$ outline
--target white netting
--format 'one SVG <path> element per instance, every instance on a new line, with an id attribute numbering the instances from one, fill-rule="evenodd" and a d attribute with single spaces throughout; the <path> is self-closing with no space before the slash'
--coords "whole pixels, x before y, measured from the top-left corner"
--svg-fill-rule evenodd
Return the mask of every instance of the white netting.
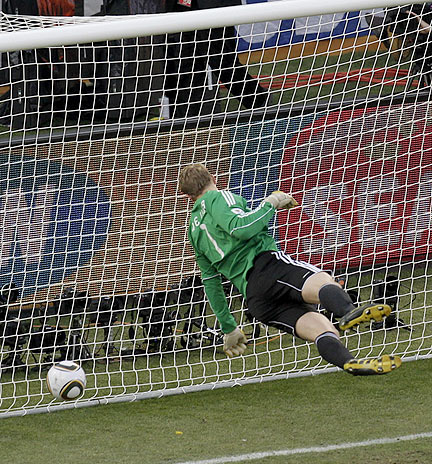
<path id="1" fill-rule="evenodd" d="M 2 54 L 0 116 L 0 277 L 1 415 L 10 415 L 56 408 L 43 380 L 54 359 L 75 359 L 83 365 L 89 381 L 81 404 L 125 400 L 333 370 L 319 356 L 315 346 L 262 326 L 252 320 L 239 293 L 227 282 L 224 287 L 234 315 L 251 340 L 245 356 L 229 361 L 221 350 L 221 333 L 205 298 L 186 232 L 191 204 L 177 192 L 178 170 L 192 162 L 204 162 L 217 178 L 219 186 L 245 196 L 252 208 L 276 188 L 292 192 L 302 207 L 277 215 L 270 228 L 285 252 L 335 273 L 355 301 L 387 301 L 395 310 L 385 324 L 373 324 L 345 333 L 343 338 L 354 354 L 362 357 L 390 351 L 411 359 L 431 355 L 431 244 L 432 153 L 430 87 L 431 60 L 430 31 L 410 10 L 429 22 L 429 10 L 408 6 L 309 18 L 286 19 L 249 26 L 219 28 L 36 50 L 28 49 Z M 34 29 L 74 23 L 114 23 L 125 18 L 53 18 L 2 15 L 2 30 Z"/>
<path id="2" fill-rule="evenodd" d="M 36 16 L 13 15 L 0 12 L 0 21 L 2 33 L 6 33 L 26 30 L 46 28 L 76 24 L 84 24 L 106 22 L 118 21 L 118 18 L 110 16 L 104 16 L 82 17 L 77 16 L 69 17 L 58 17 Z"/>

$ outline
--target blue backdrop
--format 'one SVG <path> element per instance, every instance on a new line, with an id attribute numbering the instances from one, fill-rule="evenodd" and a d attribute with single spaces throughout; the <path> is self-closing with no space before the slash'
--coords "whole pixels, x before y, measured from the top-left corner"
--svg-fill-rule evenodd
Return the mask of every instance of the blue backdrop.
<path id="1" fill-rule="evenodd" d="M 342 13 L 331 15 L 316 16 L 308 18 L 286 19 L 279 21 L 242 25 L 238 27 L 238 33 L 239 37 L 238 50 L 243 51 L 281 46 L 304 42 L 335 38 L 351 37 L 370 34 L 367 24 L 364 19 L 364 13 L 356 12 Z M 247 4 L 264 2 L 268 0 L 247 0 Z"/>

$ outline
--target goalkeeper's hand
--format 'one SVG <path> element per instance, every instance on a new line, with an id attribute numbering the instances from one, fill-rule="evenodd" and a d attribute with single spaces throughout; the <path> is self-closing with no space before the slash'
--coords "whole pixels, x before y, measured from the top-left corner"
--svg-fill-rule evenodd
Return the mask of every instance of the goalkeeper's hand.
<path id="1" fill-rule="evenodd" d="M 238 328 L 236 328 L 231 332 L 224 335 L 224 346 L 223 348 L 228 357 L 232 357 L 241 355 L 245 352 L 246 348 L 247 339 L 244 333 Z"/>
<path id="2" fill-rule="evenodd" d="M 275 209 L 290 209 L 294 207 L 298 206 L 298 202 L 289 194 L 285 193 L 281 191 L 275 191 L 264 200 L 272 204 Z"/>

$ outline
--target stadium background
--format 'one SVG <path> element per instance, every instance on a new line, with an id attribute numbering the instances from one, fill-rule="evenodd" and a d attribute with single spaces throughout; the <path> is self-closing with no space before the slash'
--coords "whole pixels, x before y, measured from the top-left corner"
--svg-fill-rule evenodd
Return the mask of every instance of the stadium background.
<path id="1" fill-rule="evenodd" d="M 0 285 L 14 282 L 21 288 L 24 299 L 44 300 L 56 296 L 64 285 L 75 285 L 77 289 L 104 295 L 140 292 L 147 288 L 164 288 L 197 270 L 186 238 L 188 210 L 186 199 L 177 196 L 177 178 L 179 166 L 203 160 L 217 176 L 221 188 L 227 187 L 247 198 L 252 207 L 271 191 L 280 187 L 293 192 L 302 204 L 302 209 L 291 213 L 289 223 L 285 214 L 280 214 L 274 232 L 284 248 L 294 256 L 335 271 L 351 266 L 368 266 L 374 261 L 411 260 L 414 254 L 426 254 L 432 226 L 428 211 L 432 190 L 430 168 L 430 103 L 424 102 L 414 106 L 408 103 L 352 110 L 321 111 L 318 106 L 314 113 L 241 123 L 231 119 L 226 125 L 181 131 L 162 124 L 160 132 L 147 132 L 139 136 L 113 137 L 113 132 L 104 140 L 60 141 L 52 143 L 33 143 L 26 138 L 15 149 L 1 148 L 2 162 L 0 173 L 1 190 L 3 197 Z M 300 51 L 342 49 L 347 53 L 369 46 L 366 12 L 359 12 L 239 26 L 239 50 L 243 61 L 255 61 L 257 56 L 253 51 L 265 48 L 262 60 L 278 58 L 296 56 Z M 385 192 L 351 213 L 362 180 L 362 198 L 366 200 L 368 188 Z M 368 221 L 380 221 L 377 238 L 360 246 L 360 238 L 375 232 L 362 226 Z M 420 178 L 420 190 L 411 188 Z M 22 212 L 12 214 L 19 204 Z M 396 178 L 389 180 L 395 168 Z M 364 183 L 374 173 L 373 181 Z"/>
<path id="2" fill-rule="evenodd" d="M 188 207 L 185 197 L 177 197 L 177 179 L 179 167 L 192 162 L 204 161 L 217 176 L 220 188 L 228 187 L 247 198 L 253 208 L 266 195 L 279 187 L 293 192 L 302 205 L 301 210 L 292 211 L 288 222 L 284 213 L 278 215 L 277 234 L 282 246 L 294 256 L 334 270 L 354 265 L 366 266 L 374 262 L 406 261 L 426 253 L 431 236 L 430 199 L 432 195 L 430 105 L 426 102 L 421 104 L 338 111 L 214 128 L 94 141 L 59 143 L 16 148 L 7 156 L 13 169 L 0 171 L 6 207 L 2 214 L 10 220 L 3 228 L 3 235 L 11 239 L 2 246 L 1 284 L 13 281 L 25 287 L 24 297 L 38 291 L 37 299 L 46 297 L 46 291 L 58 293 L 59 287 L 70 282 L 91 294 L 134 293 L 149 288 L 163 288 L 196 271 L 192 252 L 186 240 Z M 11 216 L 14 206 L 25 200 L 27 206 L 20 215 Z"/>

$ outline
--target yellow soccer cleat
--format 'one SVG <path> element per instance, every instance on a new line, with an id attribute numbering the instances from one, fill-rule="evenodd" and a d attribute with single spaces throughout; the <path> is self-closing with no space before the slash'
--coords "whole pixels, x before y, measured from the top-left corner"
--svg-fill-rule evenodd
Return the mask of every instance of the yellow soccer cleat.
<path id="1" fill-rule="evenodd" d="M 402 363 L 400 356 L 384 355 L 376 358 L 354 359 L 344 364 L 344 371 L 345 371 L 353 375 L 359 375 L 363 376 L 370 375 L 380 375 L 388 373 L 400 367 Z"/>
<path id="2" fill-rule="evenodd" d="M 339 328 L 342 330 L 346 330 L 359 324 L 364 322 L 373 321 L 377 322 L 381 321 L 391 313 L 391 306 L 384 304 L 375 304 L 366 304 L 352 310 L 343 316 L 339 321 Z"/>

